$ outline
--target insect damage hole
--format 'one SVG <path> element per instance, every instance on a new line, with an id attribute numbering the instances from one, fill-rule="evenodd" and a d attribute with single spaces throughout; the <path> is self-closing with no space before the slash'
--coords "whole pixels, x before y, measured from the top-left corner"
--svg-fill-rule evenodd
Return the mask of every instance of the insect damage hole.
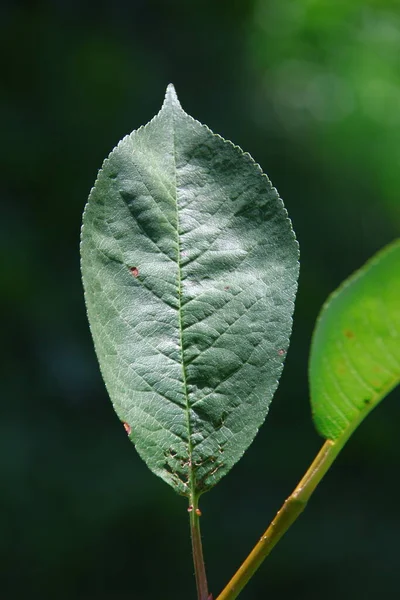
<path id="1" fill-rule="evenodd" d="M 135 266 L 129 268 L 130 273 L 135 277 L 138 277 L 139 275 L 139 271 L 137 267 Z"/>

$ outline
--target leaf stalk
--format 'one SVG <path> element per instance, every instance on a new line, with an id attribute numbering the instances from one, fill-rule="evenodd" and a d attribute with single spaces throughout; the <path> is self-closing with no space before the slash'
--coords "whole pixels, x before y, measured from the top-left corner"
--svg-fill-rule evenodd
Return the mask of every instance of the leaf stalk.
<path id="1" fill-rule="evenodd" d="M 200 527 L 200 519 L 201 513 L 198 504 L 199 497 L 196 493 L 190 496 L 190 505 L 188 510 L 190 515 L 190 525 L 192 546 L 193 560 L 194 565 L 198 600 L 209 600 L 209 596 L 207 580 L 203 555 Z"/>

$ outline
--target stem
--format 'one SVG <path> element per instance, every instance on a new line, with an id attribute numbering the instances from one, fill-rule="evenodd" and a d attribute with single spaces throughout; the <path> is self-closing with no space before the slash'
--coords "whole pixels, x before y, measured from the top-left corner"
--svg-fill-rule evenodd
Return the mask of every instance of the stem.
<path id="1" fill-rule="evenodd" d="M 334 461 L 355 428 L 353 427 L 342 435 L 340 439 L 333 441 L 328 439 L 322 447 L 306 473 L 290 496 L 288 497 L 270 525 L 246 559 L 216 600 L 235 600 L 268 555 L 305 508 L 310 497 Z"/>
<path id="2" fill-rule="evenodd" d="M 190 499 L 191 503 L 189 507 L 192 548 L 194 566 L 197 589 L 198 600 L 209 600 L 208 586 L 203 555 L 200 528 L 200 518 L 201 514 L 198 505 L 199 496 L 194 494 Z"/>

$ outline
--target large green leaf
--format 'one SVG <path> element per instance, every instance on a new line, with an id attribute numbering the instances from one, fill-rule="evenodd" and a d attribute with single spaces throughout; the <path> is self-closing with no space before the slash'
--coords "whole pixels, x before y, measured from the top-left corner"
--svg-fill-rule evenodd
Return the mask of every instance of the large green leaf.
<path id="1" fill-rule="evenodd" d="M 328 439 L 334 440 L 354 430 L 361 421 L 400 381 L 400 239 L 379 253 L 362 268 L 348 279 L 328 300 L 321 311 L 313 337 L 310 360 L 310 374 L 311 400 L 315 424 L 319 432 Z"/>
<path id="2" fill-rule="evenodd" d="M 150 468 L 182 494 L 201 493 L 215 484 L 245 452 L 263 421 L 280 376 L 289 340 L 298 269 L 298 249 L 287 213 L 275 189 L 250 156 L 187 115 L 180 106 L 173 87 L 169 86 L 161 112 L 145 126 L 123 139 L 103 164 L 85 210 L 82 234 L 82 270 L 89 321 L 100 366 L 112 402 L 137 449 Z"/>

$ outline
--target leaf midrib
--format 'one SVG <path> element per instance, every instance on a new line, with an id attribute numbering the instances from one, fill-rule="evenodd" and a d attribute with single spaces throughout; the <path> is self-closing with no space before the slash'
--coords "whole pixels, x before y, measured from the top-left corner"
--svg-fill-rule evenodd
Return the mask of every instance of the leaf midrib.
<path id="1" fill-rule="evenodd" d="M 182 293 L 181 245 L 180 236 L 180 224 L 178 200 L 177 166 L 176 153 L 176 138 L 174 112 L 173 100 L 170 98 L 170 104 L 172 129 L 173 159 L 175 186 L 174 185 L 175 195 L 176 223 L 177 257 L 178 283 L 178 321 L 179 337 L 183 384 L 185 400 L 185 408 L 188 437 L 188 461 L 187 461 L 190 504 L 193 504 L 195 492 L 195 481 L 194 470 L 192 466 L 192 458 L 193 450 L 191 437 L 190 406 L 187 382 L 187 377 L 184 358 L 183 342 Z"/>

